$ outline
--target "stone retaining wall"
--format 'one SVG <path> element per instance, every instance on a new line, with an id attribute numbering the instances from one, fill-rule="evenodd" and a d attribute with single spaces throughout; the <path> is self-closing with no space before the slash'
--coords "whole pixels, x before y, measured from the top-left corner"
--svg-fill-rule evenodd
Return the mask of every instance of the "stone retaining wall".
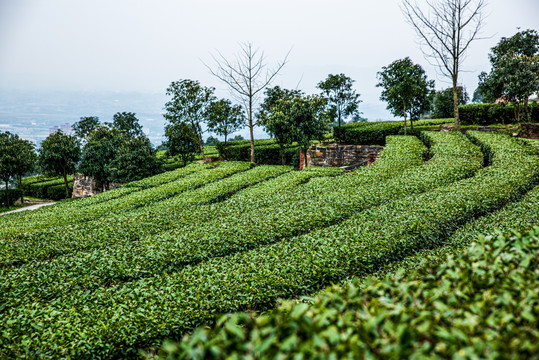
<path id="1" fill-rule="evenodd" d="M 349 169 L 370 164 L 379 158 L 380 153 L 383 149 L 383 146 L 365 145 L 347 145 L 331 144 L 327 146 L 312 145 L 307 152 L 306 157 L 307 166 L 348 167 Z"/>
<path id="2" fill-rule="evenodd" d="M 95 195 L 102 192 L 105 191 L 120 187 L 122 184 L 111 183 L 107 188 L 103 189 L 97 187 L 97 183 L 94 178 L 81 174 L 77 174 L 74 178 L 72 198 L 87 197 Z"/>
<path id="3" fill-rule="evenodd" d="M 519 137 L 531 139 L 539 139 L 539 123 L 523 123 L 522 125 L 521 123 Z"/>

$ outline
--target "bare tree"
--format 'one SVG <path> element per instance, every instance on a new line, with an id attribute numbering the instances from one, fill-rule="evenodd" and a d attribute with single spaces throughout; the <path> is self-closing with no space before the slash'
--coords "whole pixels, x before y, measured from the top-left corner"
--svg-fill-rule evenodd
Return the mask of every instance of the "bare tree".
<path id="1" fill-rule="evenodd" d="M 246 114 L 247 126 L 250 132 L 251 150 L 251 161 L 255 163 L 254 140 L 254 127 L 259 125 L 259 121 L 255 120 L 253 116 L 255 107 L 258 100 L 258 96 L 271 82 L 286 64 L 290 52 L 286 55 L 284 59 L 271 69 L 266 68 L 264 53 L 257 49 L 253 49 L 252 43 L 241 43 L 239 52 L 233 60 L 227 60 L 219 51 L 217 56 L 212 55 L 215 65 L 215 69 L 205 64 L 204 64 L 214 76 L 221 80 L 228 86 L 236 100 L 243 104 Z"/>
<path id="2" fill-rule="evenodd" d="M 427 0 L 427 11 L 423 11 L 415 1 L 403 0 L 401 8 L 408 22 L 412 25 L 422 42 L 422 51 L 426 58 L 432 60 L 444 76 L 451 78 L 453 89 L 453 105 L 455 121 L 455 126 L 459 127 L 458 96 L 458 76 L 460 67 L 470 43 L 477 38 L 484 22 L 484 10 L 486 6 L 486 0 Z"/>

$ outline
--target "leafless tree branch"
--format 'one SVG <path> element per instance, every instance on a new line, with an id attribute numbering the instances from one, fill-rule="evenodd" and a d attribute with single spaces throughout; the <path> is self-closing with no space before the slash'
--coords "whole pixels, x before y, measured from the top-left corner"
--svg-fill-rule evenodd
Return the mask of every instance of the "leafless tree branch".
<path id="1" fill-rule="evenodd" d="M 210 73 L 223 82 L 228 86 L 234 98 L 242 104 L 246 112 L 246 124 L 250 131 L 251 145 L 251 161 L 255 161 L 253 128 L 259 124 L 253 119 L 254 109 L 257 103 L 258 97 L 263 90 L 270 84 L 283 68 L 286 64 L 291 50 L 287 53 L 283 60 L 277 64 L 274 68 L 268 69 L 266 66 L 266 59 L 263 52 L 258 49 L 254 49 L 252 43 L 241 43 L 240 50 L 233 60 L 229 60 L 218 51 L 216 55 L 211 55 L 215 66 L 213 67 L 203 62 L 204 66 L 210 71 Z"/>

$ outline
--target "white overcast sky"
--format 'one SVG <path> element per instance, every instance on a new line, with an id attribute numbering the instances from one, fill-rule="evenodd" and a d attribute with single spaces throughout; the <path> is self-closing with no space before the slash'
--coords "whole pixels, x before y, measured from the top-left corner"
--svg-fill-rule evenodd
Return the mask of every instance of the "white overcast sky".
<path id="1" fill-rule="evenodd" d="M 217 50 L 230 57 L 238 51 L 238 43 L 249 41 L 264 51 L 270 65 L 279 60 L 291 49 L 289 62 L 274 84 L 290 88 L 297 86 L 308 93 L 316 92 L 316 84 L 330 73 L 344 73 L 356 81 L 355 86 L 363 101 L 360 108 L 370 120 L 392 117 L 385 110 L 385 104 L 379 101 L 380 89 L 376 87 L 376 72 L 393 61 L 407 56 L 424 67 L 430 77 L 436 80 L 436 89 L 448 87 L 419 51 L 417 37 L 401 13 L 398 0 L 309 0 L 276 0 L 268 1 L 246 0 L 91 0 L 0 0 L 0 87 L 8 88 L 56 90 L 129 91 L 163 93 L 171 81 L 188 78 L 199 80 L 203 85 L 216 87 L 218 96 L 229 97 L 228 91 L 219 81 L 211 76 L 201 61 L 211 62 L 211 54 Z M 511 36 L 520 29 L 539 29 L 539 0 L 488 0 L 487 17 L 482 36 L 489 38 L 472 43 L 464 64 L 461 81 L 471 95 L 477 84 L 477 74 L 489 68 L 487 53 L 504 36 Z"/>

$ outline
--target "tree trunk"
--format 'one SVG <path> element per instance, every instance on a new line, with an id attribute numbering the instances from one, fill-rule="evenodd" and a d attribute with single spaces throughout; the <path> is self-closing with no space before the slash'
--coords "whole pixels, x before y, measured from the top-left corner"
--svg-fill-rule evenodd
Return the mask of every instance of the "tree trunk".
<path id="1" fill-rule="evenodd" d="M 407 135 L 407 119 L 406 110 L 406 106 L 404 106 L 404 112 L 403 110 L 404 118 L 404 135 Z"/>
<path id="2" fill-rule="evenodd" d="M 65 170 L 64 169 L 63 174 L 64 182 L 66 191 L 66 195 L 65 198 L 67 199 L 69 196 L 69 188 L 67 180 L 67 175 Z"/>
<path id="3" fill-rule="evenodd" d="M 5 199 L 6 203 L 6 207 L 9 207 L 10 202 L 9 199 L 9 193 L 8 188 L 9 184 L 9 180 L 5 180 L 6 187 L 5 190 L 6 195 Z"/>
<path id="4" fill-rule="evenodd" d="M 453 76 L 453 95 L 454 115 L 454 124 L 457 129 L 459 128 L 460 121 L 459 117 L 458 102 L 458 95 L 457 80 L 456 76 Z"/>
<path id="5" fill-rule="evenodd" d="M 251 151 L 251 162 L 255 163 L 255 153 L 254 134 L 253 127 L 254 127 L 252 119 L 252 98 L 250 95 L 249 99 L 248 118 L 249 129 L 250 133 Z"/>
<path id="6" fill-rule="evenodd" d="M 18 189 L 20 189 L 22 191 L 20 201 L 21 199 L 21 204 L 25 203 L 24 202 L 24 192 L 22 186 L 22 174 L 19 174 L 18 177 Z"/>

